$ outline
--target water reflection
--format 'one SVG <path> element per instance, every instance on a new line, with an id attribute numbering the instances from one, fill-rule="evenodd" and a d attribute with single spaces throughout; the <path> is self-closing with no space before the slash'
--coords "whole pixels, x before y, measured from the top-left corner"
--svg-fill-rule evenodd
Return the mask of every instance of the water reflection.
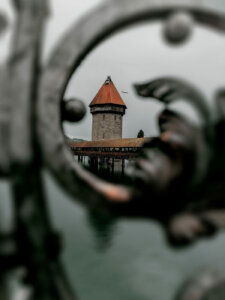
<path id="1" fill-rule="evenodd" d="M 217 265 L 225 269 L 224 255 L 225 235 L 221 234 L 211 240 L 204 240 L 186 250 L 178 251 L 170 248 L 165 241 L 163 232 L 159 226 L 153 222 L 133 221 L 122 220 L 114 228 L 110 223 L 106 226 L 106 222 L 96 215 L 87 217 L 86 209 L 74 204 L 72 199 L 64 199 L 68 197 L 46 176 L 47 187 L 50 201 L 52 216 L 56 227 L 63 232 L 65 239 L 65 248 L 62 255 L 72 283 L 81 299 L 89 300 L 122 300 L 126 299 L 133 300 L 172 300 L 181 284 L 188 278 L 200 269 Z"/>
<path id="2" fill-rule="evenodd" d="M 102 211 L 93 209 L 88 211 L 87 216 L 89 226 L 91 226 L 93 233 L 95 237 L 95 245 L 97 249 L 95 250 L 100 251 L 105 251 L 111 246 L 113 242 L 113 238 L 116 233 L 116 226 L 115 219 L 110 215 L 108 210 L 106 211 Z"/>

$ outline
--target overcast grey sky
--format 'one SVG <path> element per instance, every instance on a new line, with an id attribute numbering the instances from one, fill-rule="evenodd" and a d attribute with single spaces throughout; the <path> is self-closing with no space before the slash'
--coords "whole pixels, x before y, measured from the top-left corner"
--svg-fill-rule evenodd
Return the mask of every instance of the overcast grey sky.
<path id="1" fill-rule="evenodd" d="M 122 31 L 105 41 L 90 53 L 71 80 L 66 92 L 66 97 L 78 97 L 84 100 L 87 107 L 103 83 L 107 75 L 111 75 L 114 82 L 119 92 L 127 90 L 128 94 L 121 94 L 128 108 L 124 121 L 123 137 L 135 137 L 139 129 L 143 129 L 147 136 L 156 134 L 156 117 L 162 106 L 154 101 L 143 101 L 135 95 L 132 84 L 167 75 L 177 76 L 192 82 L 202 90 L 210 100 L 218 87 L 225 86 L 225 36 L 220 33 L 195 25 L 193 36 L 189 42 L 180 47 L 169 47 L 163 40 L 161 35 L 162 23 L 145 23 Z M 54 46 L 65 31 L 86 12 L 101 2 L 100 0 L 51 0 L 51 14 L 48 25 L 44 54 L 46 58 Z M 76 125 L 66 125 L 65 129 L 68 136 L 90 139 L 91 135 L 91 117 L 89 112 L 83 121 Z M 0 59 L 2 60 L 7 53 L 7 48 L 11 37 L 8 33 L 0 42 Z M 7 0 L 1 0 L 0 9 L 5 10 L 12 19 L 12 14 Z M 208 0 L 213 5 L 217 4 L 225 9 L 225 0 Z M 184 110 L 188 113 L 188 106 Z"/>

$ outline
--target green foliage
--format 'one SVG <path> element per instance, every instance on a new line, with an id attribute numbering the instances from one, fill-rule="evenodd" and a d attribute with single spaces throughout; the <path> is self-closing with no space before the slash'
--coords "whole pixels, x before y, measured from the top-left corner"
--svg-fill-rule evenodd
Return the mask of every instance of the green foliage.
<path id="1" fill-rule="evenodd" d="M 143 138 L 144 136 L 144 131 L 141 129 L 138 133 L 137 138 Z"/>

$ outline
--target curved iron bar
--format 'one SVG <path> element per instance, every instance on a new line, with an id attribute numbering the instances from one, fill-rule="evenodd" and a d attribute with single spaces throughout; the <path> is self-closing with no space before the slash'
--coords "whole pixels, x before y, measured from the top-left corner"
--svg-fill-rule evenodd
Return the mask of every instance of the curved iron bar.
<path id="1" fill-rule="evenodd" d="M 149 100 L 153 98 L 167 105 L 180 100 L 184 100 L 191 104 L 202 120 L 202 131 L 204 142 L 202 140 L 201 144 L 197 139 L 195 146 L 189 141 L 189 147 L 196 147 L 199 148 L 197 153 L 196 161 L 198 165 L 197 171 L 192 173 L 197 175 L 198 179 L 197 182 L 201 181 L 207 173 L 208 169 L 211 159 L 214 136 L 214 129 L 212 121 L 212 113 L 203 94 L 197 88 L 185 81 L 177 78 L 169 77 L 163 77 L 141 84 L 134 84 L 134 87 L 138 95 L 143 98 L 147 98 Z M 159 120 L 159 126 L 161 133 L 169 128 L 165 128 L 165 124 L 161 117 Z M 182 130 L 182 125 L 177 126 L 176 130 Z M 192 128 L 192 131 L 188 134 L 191 136 L 196 129 Z M 183 136 L 187 136 L 187 133 L 183 132 Z M 203 142 L 205 144 L 203 147 Z M 184 117 L 183 122 L 184 124 Z"/>
<path id="2" fill-rule="evenodd" d="M 10 108 L 8 100 L 8 91 L 7 84 L 9 75 L 8 70 L 7 68 L 2 66 L 1 68 L 0 66 L 0 109 L 1 113 L 0 122 L 0 145 L 1 143 L 0 152 L 0 177 L 5 177 L 9 175 L 9 142 L 8 138 L 9 134 L 9 126 L 10 112 Z"/>
<path id="3" fill-rule="evenodd" d="M 25 267 L 26 271 L 26 280 L 32 288 L 32 299 L 74 299 L 74 295 L 69 286 L 58 257 L 59 249 L 59 240 L 53 230 L 49 220 L 41 176 L 41 170 L 42 166 L 38 149 L 38 143 L 35 132 L 35 109 L 39 86 L 40 70 L 40 54 L 42 43 L 42 34 L 47 14 L 47 1 L 37 0 L 20 0 L 14 35 L 14 48 L 10 58 L 6 73 L 10 74 L 10 80 L 4 82 L 6 85 L 6 94 L 10 119 L 7 119 L 4 125 L 9 133 L 9 143 L 7 143 L 9 155 L 9 163 L 11 175 L 13 199 L 15 210 L 15 221 L 16 225 L 14 239 L 16 242 L 16 252 L 14 255 L 15 265 L 21 265 Z M 11 264 L 13 260 L 10 253 L 6 253 L 1 259 L 5 262 Z"/>
<path id="4" fill-rule="evenodd" d="M 193 15 L 194 19 L 198 22 L 212 27 L 219 30 L 225 31 L 225 17 L 218 11 L 211 11 L 207 6 L 201 7 L 188 1 L 184 1 L 181 5 L 177 6 L 163 1 L 159 3 L 154 1 L 127 1 L 109 1 L 103 4 L 96 10 L 89 14 L 76 24 L 71 29 L 60 42 L 51 56 L 49 61 L 43 73 L 42 79 L 41 92 L 38 104 L 38 128 L 39 138 L 41 145 L 43 159 L 54 175 L 62 185 L 76 197 L 80 198 L 87 199 L 86 195 L 81 193 L 83 190 L 88 191 L 88 186 L 107 198 L 109 194 L 111 198 L 123 198 L 120 200 L 125 201 L 130 197 L 128 191 L 107 184 L 84 171 L 79 165 L 75 163 L 71 154 L 64 143 L 64 137 L 62 132 L 60 132 L 61 126 L 59 117 L 60 113 L 60 103 L 69 80 L 71 76 L 78 67 L 87 54 L 105 38 L 120 29 L 133 23 L 145 20 L 150 20 L 161 19 L 173 12 L 182 9 Z M 83 186 L 82 191 L 79 187 Z"/>
<path id="5" fill-rule="evenodd" d="M 73 73 L 87 54 L 102 40 L 107 36 L 121 28 L 135 22 L 142 21 L 146 19 L 151 20 L 158 18 L 162 18 L 174 11 L 175 6 L 165 3 L 162 7 L 161 3 L 157 4 L 150 1 L 142 1 L 129 3 L 130 1 L 117 1 L 104 3 L 99 9 L 83 18 L 80 22 L 73 27 L 53 53 L 51 58 L 43 74 L 42 80 L 41 93 L 38 108 L 38 127 L 41 144 L 43 158 L 50 169 L 64 187 L 83 202 L 93 201 L 93 197 L 87 197 L 88 193 L 88 186 L 104 196 L 108 196 L 110 189 L 115 192 L 110 199 L 116 201 L 119 194 L 117 187 L 113 187 L 91 175 L 82 169 L 79 165 L 75 164 L 72 156 L 64 144 L 63 132 L 60 133 L 59 105 L 68 82 Z M 184 9 L 191 13 L 196 21 L 220 30 L 224 31 L 225 17 L 218 11 L 211 12 L 207 7 L 207 2 L 204 8 L 184 0 L 184 4 L 178 7 L 176 5 L 176 10 L 180 9 Z M 129 194 L 124 189 L 123 200 L 129 199 Z M 79 187 L 75 184 L 74 180 L 80 184 Z M 87 32 L 87 23 L 90 30 Z M 148 209 L 149 215 L 152 214 Z"/>
<path id="6" fill-rule="evenodd" d="M 204 96 L 199 90 L 199 89 L 190 84 L 184 80 L 176 78 L 170 77 L 163 77 L 161 78 L 155 79 L 142 84 L 134 84 L 134 87 L 138 95 L 144 98 L 149 98 L 151 97 L 156 99 L 167 105 L 172 103 L 178 100 L 185 100 L 189 102 L 196 110 L 206 126 L 209 124 L 211 128 L 212 119 L 212 115 L 210 109 Z"/>
<path id="7" fill-rule="evenodd" d="M 163 4 L 150 1 L 144 1 L 132 2 L 124 0 L 104 3 L 100 8 L 85 17 L 70 30 L 53 53 L 42 77 L 41 93 L 38 104 L 38 127 L 39 139 L 41 143 L 42 155 L 45 162 L 61 184 L 77 198 L 83 203 L 89 204 L 93 201 L 96 205 L 96 201 L 91 191 L 93 190 L 107 198 L 116 202 L 129 200 L 129 191 L 108 184 L 98 179 L 94 176 L 83 170 L 78 164 L 74 163 L 73 157 L 66 147 L 63 134 L 60 130 L 61 126 L 59 117 L 60 113 L 60 103 L 67 84 L 71 76 L 88 53 L 103 39 L 114 32 L 130 24 L 145 20 L 153 20 L 164 17 L 175 10 L 183 9 L 190 13 L 194 18 L 198 22 L 224 32 L 225 28 L 225 16 L 219 11 L 211 11 L 207 5 L 199 7 L 197 3 L 195 4 L 184 1 L 182 5 L 176 6 L 163 2 Z M 148 214 L 151 215 L 151 207 L 148 207 Z M 93 197 L 87 197 L 91 194 Z"/>
<path id="8" fill-rule="evenodd" d="M 5 33 L 3 32 L 7 29 L 8 23 L 7 16 L 6 18 L 5 14 L 1 13 L 1 10 L 0 13 L 0 35 L 1 37 L 2 33 Z"/>
<path id="9" fill-rule="evenodd" d="M 8 89 L 9 93 L 11 122 L 10 126 L 9 163 L 12 176 L 17 225 L 17 253 L 19 262 L 25 266 L 29 273 L 28 280 L 34 288 L 33 299 L 75 299 L 58 261 L 58 250 L 52 257 L 52 249 L 48 244 L 53 244 L 55 249 L 59 249 L 60 239 L 54 234 L 50 223 L 42 187 L 40 172 L 43 158 L 46 164 L 62 185 L 83 203 L 96 207 L 101 206 L 112 218 L 125 217 L 151 217 L 160 221 L 171 234 L 179 239 L 184 237 L 189 241 L 213 232 L 218 223 L 218 212 L 214 210 L 224 207 L 223 199 L 219 198 L 216 202 L 210 198 L 205 200 L 205 195 L 201 185 L 199 190 L 189 191 L 196 162 L 195 154 L 198 149 L 185 146 L 197 138 L 201 139 L 204 135 L 200 128 L 193 137 L 189 134 L 193 129 L 192 125 L 178 115 L 167 111 L 162 114 L 170 129 L 163 131 L 159 137 L 149 141 L 135 167 L 137 188 L 133 196 L 129 189 L 107 183 L 90 174 L 75 163 L 71 154 L 66 146 L 61 128 L 61 103 L 66 86 L 71 76 L 88 53 L 102 40 L 119 29 L 139 21 L 161 19 L 178 9 L 183 9 L 192 14 L 196 21 L 225 32 L 225 16 L 219 11 L 210 11 L 209 6 L 201 7 L 186 0 L 178 7 L 165 1 L 141 1 L 119 0 L 106 2 L 95 11 L 84 18 L 69 32 L 54 53 L 44 71 L 40 75 L 40 52 L 44 22 L 46 15 L 46 0 L 21 0 L 16 2 L 18 6 L 18 19 L 15 48 L 8 69 L 12 78 Z M 190 212 L 190 218 L 178 217 L 174 218 L 175 215 Z M 177 222 L 185 225 L 183 230 L 177 232 Z M 183 130 L 172 131 L 171 127 L 175 123 Z M 30 28 L 29 35 L 25 36 L 26 28 Z M 168 203 L 168 195 L 172 196 L 172 202 Z M 179 201 L 187 190 L 186 197 Z M 199 198 L 203 201 L 194 201 Z M 215 188 L 210 193 L 214 194 Z"/>

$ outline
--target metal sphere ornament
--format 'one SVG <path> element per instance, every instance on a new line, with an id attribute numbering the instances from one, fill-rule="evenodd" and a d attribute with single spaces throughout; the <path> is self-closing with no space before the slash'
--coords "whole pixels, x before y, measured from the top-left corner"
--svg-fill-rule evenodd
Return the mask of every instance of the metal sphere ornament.
<path id="1" fill-rule="evenodd" d="M 189 39 L 192 33 L 193 29 L 193 20 L 191 16 L 188 13 L 179 11 L 181 12 L 172 13 L 174 14 L 170 15 L 166 22 L 164 26 L 163 33 L 165 39 L 168 43 L 176 45 L 179 44 L 183 43 Z"/>
<path id="2" fill-rule="evenodd" d="M 81 120 L 82 120 L 86 113 L 86 108 L 84 104 L 81 100 L 73 98 L 72 99 L 64 100 L 63 99 L 62 106 L 62 120 L 64 121 L 73 122 L 77 122 Z"/>

